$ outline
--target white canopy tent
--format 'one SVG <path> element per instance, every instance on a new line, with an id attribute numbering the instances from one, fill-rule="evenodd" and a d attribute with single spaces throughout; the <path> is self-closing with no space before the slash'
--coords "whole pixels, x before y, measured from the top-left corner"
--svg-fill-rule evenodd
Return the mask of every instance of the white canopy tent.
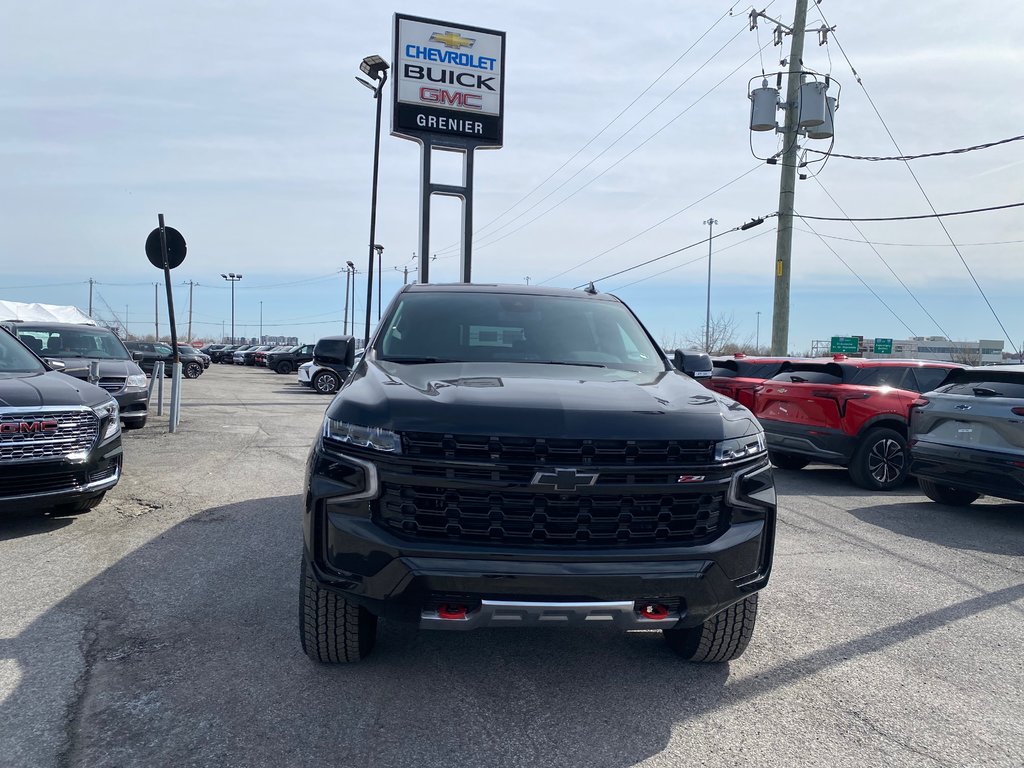
<path id="1" fill-rule="evenodd" d="M 83 311 L 73 306 L 17 302 L 0 300 L 0 321 L 19 320 L 29 322 L 57 322 L 96 325 L 95 321 Z"/>

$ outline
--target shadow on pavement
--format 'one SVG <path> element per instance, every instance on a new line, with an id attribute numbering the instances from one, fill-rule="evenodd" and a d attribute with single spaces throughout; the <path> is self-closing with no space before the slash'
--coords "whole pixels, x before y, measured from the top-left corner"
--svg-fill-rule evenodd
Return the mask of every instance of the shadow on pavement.
<path id="1" fill-rule="evenodd" d="M 14 661 L 21 680 L 0 706 L 0 751 L 5 765 L 44 765 L 57 754 L 61 766 L 184 765 L 272 766 L 573 766 L 626 768 L 664 751 L 675 727 L 747 700 L 765 695 L 862 654 L 872 654 L 945 625 L 1024 597 L 1024 584 L 961 602 L 731 680 L 729 666 L 688 665 L 671 654 L 658 633 L 620 633 L 612 631 L 490 630 L 467 633 L 420 632 L 400 625 L 385 625 L 375 654 L 365 663 L 348 667 L 319 666 L 301 654 L 297 632 L 300 496 L 282 496 L 217 507 L 186 520 L 136 550 L 46 612 L 14 638 L 0 641 L 0 665 Z M 77 660 L 55 678 L 56 643 Z"/>
<path id="2" fill-rule="evenodd" d="M 956 549 L 1016 556 L 1024 555 L 1024 505 L 1009 502 L 996 504 L 978 503 L 965 507 L 950 507 L 925 499 L 920 501 L 850 509 L 849 513 L 862 521 L 902 535 Z"/>
<path id="3" fill-rule="evenodd" d="M 29 536 L 48 533 L 70 525 L 74 520 L 74 516 L 53 516 L 43 511 L 27 512 L 0 513 L 0 541 L 4 541 Z"/>

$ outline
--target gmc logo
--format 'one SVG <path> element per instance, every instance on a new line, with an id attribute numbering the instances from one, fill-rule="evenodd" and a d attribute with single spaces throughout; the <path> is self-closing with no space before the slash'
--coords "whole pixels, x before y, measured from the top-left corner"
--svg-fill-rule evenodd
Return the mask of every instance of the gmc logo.
<path id="1" fill-rule="evenodd" d="M 472 94 L 460 92 L 452 92 L 442 89 L 427 87 L 420 87 L 420 101 L 437 104 L 442 106 L 449 105 L 478 110 L 482 109 L 480 94 Z"/>
<path id="2" fill-rule="evenodd" d="M 59 423 L 55 420 L 41 420 L 37 421 L 7 422 L 0 423 L 0 435 L 23 434 L 42 433 L 56 431 L 59 427 Z"/>

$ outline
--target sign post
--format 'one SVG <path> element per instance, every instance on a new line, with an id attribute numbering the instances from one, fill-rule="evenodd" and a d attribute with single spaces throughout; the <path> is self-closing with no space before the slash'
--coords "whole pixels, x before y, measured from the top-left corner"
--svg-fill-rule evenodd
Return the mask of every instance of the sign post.
<path id="1" fill-rule="evenodd" d="M 476 149 L 497 149 L 502 147 L 505 67 L 505 33 L 498 31 L 395 13 L 393 62 L 395 75 L 393 90 L 392 135 L 421 143 L 419 257 L 419 281 L 429 282 L 430 252 L 430 200 L 432 193 L 456 197 L 462 201 L 460 282 L 470 282 L 472 269 L 472 210 L 474 153 Z M 431 179 L 431 154 L 434 149 L 461 153 L 464 159 L 461 185 L 433 183 Z"/>
<path id="2" fill-rule="evenodd" d="M 147 238 L 145 246 L 146 255 L 151 264 L 164 272 L 170 328 L 173 359 L 170 408 L 169 413 L 169 432 L 175 432 L 180 418 L 180 398 L 181 366 L 177 340 L 170 270 L 179 266 L 184 260 L 187 248 L 183 236 L 176 230 L 170 227 L 165 227 L 163 214 L 158 214 L 158 227 L 151 232 Z"/>

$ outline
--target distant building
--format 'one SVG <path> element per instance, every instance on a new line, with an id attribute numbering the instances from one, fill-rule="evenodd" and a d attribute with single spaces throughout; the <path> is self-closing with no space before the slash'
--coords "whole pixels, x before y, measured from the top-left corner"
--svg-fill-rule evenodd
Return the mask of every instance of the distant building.
<path id="1" fill-rule="evenodd" d="M 891 353 L 875 353 L 874 349 L 876 338 L 854 336 L 858 341 L 858 351 L 855 355 L 868 358 L 923 359 L 956 362 L 975 365 L 999 363 L 1003 361 L 1004 340 L 953 341 L 941 336 L 915 337 L 908 339 L 891 339 L 892 349 Z M 815 353 L 830 354 L 830 340 L 813 341 Z"/>

